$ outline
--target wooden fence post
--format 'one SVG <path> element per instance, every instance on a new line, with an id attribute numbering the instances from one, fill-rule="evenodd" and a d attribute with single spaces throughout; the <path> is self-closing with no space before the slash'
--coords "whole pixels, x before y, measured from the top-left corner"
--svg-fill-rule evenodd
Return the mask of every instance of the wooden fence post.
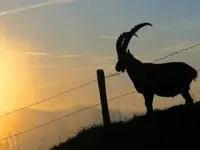
<path id="1" fill-rule="evenodd" d="M 104 71 L 101 69 L 97 70 L 97 72 L 98 84 L 100 96 L 101 101 L 102 113 L 102 114 L 104 126 L 107 126 L 111 124 L 109 113 L 107 101 L 106 89 L 105 78 Z"/>

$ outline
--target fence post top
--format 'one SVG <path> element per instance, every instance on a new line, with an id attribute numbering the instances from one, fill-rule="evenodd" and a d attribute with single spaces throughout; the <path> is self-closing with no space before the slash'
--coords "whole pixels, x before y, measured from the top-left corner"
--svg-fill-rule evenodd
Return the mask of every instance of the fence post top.
<path id="1" fill-rule="evenodd" d="M 100 71 L 104 72 L 104 70 L 102 69 L 97 69 L 97 72 L 101 72 Z"/>
<path id="2" fill-rule="evenodd" d="M 99 75 L 103 75 L 104 77 L 104 70 L 102 69 L 97 69 L 97 74 Z"/>

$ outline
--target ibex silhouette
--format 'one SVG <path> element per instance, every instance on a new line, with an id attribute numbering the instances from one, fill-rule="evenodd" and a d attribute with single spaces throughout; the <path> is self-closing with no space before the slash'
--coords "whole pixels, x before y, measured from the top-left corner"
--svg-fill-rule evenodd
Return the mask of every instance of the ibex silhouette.
<path id="1" fill-rule="evenodd" d="M 128 32 L 122 33 L 117 40 L 116 44 L 116 48 L 118 57 L 118 61 L 116 64 L 115 68 L 117 72 L 122 72 L 126 71 L 129 77 L 133 83 L 137 91 L 138 92 L 143 95 L 145 102 L 146 109 L 148 114 L 153 112 L 153 103 L 154 95 L 165 97 L 173 97 L 181 94 L 185 100 L 185 104 L 189 107 L 193 103 L 193 99 L 189 93 L 190 87 L 191 82 L 197 77 L 197 71 L 189 65 L 183 62 L 172 62 L 159 64 L 149 63 L 144 63 L 134 57 L 127 48 L 130 41 L 134 34 L 137 38 L 136 32 L 141 28 L 145 26 L 152 26 L 152 23 L 145 22 L 137 25 Z"/>

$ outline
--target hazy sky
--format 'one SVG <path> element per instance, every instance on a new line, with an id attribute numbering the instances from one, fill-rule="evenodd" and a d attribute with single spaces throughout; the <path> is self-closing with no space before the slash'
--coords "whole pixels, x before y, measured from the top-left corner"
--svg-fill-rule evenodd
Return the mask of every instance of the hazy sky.
<path id="1" fill-rule="evenodd" d="M 105 74 L 115 73 L 114 66 L 116 62 L 116 51 L 115 47 L 116 39 L 122 32 L 128 31 L 135 25 L 142 22 L 148 22 L 152 23 L 153 27 L 144 27 L 138 33 L 139 39 L 133 38 L 129 45 L 131 52 L 140 60 L 148 62 L 172 52 L 177 51 L 200 42 L 200 11 L 199 9 L 200 1 L 195 0 L 136 0 L 53 0 L 0 0 L 0 7 L 0 82 L 0 104 L 2 107 L 0 114 L 19 108 L 48 97 L 91 80 L 96 79 L 96 69 L 104 69 Z M 58 110 L 75 107 L 81 105 L 93 104 L 99 101 L 98 88 L 96 83 L 91 85 L 37 106 L 34 108 L 46 110 Z M 114 97 L 134 90 L 133 86 L 126 74 L 107 80 L 108 97 Z M 121 108 L 119 109 L 136 111 L 144 109 L 142 95 L 131 95 L 110 103 L 110 107 Z M 185 61 L 196 68 L 200 68 L 199 61 L 199 46 L 187 52 L 176 55 L 164 60 L 163 62 L 172 61 Z M 155 106 L 158 107 L 168 106 L 180 102 L 184 102 L 181 98 L 177 98 L 177 101 L 171 99 L 167 100 L 155 101 Z M 198 92 L 199 82 L 197 81 L 192 89 L 196 99 L 200 98 Z"/>

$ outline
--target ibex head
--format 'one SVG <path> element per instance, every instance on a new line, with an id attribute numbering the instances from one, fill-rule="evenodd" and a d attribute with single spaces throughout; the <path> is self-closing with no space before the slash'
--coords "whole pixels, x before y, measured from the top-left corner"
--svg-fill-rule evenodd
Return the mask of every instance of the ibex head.
<path id="1" fill-rule="evenodd" d="M 129 50 L 128 48 L 127 50 L 128 45 L 130 41 L 134 34 L 137 38 L 138 37 L 136 33 L 139 29 L 143 27 L 148 25 L 151 26 L 152 26 L 152 24 L 145 22 L 146 23 L 141 23 L 137 25 L 128 32 L 125 32 L 121 34 L 118 38 L 116 43 L 116 47 L 118 58 L 118 62 L 116 64 L 115 68 L 117 72 L 121 72 L 120 71 L 124 72 L 126 68 L 126 64 L 125 66 L 126 60 L 131 56 L 132 58 L 132 55 Z"/>

